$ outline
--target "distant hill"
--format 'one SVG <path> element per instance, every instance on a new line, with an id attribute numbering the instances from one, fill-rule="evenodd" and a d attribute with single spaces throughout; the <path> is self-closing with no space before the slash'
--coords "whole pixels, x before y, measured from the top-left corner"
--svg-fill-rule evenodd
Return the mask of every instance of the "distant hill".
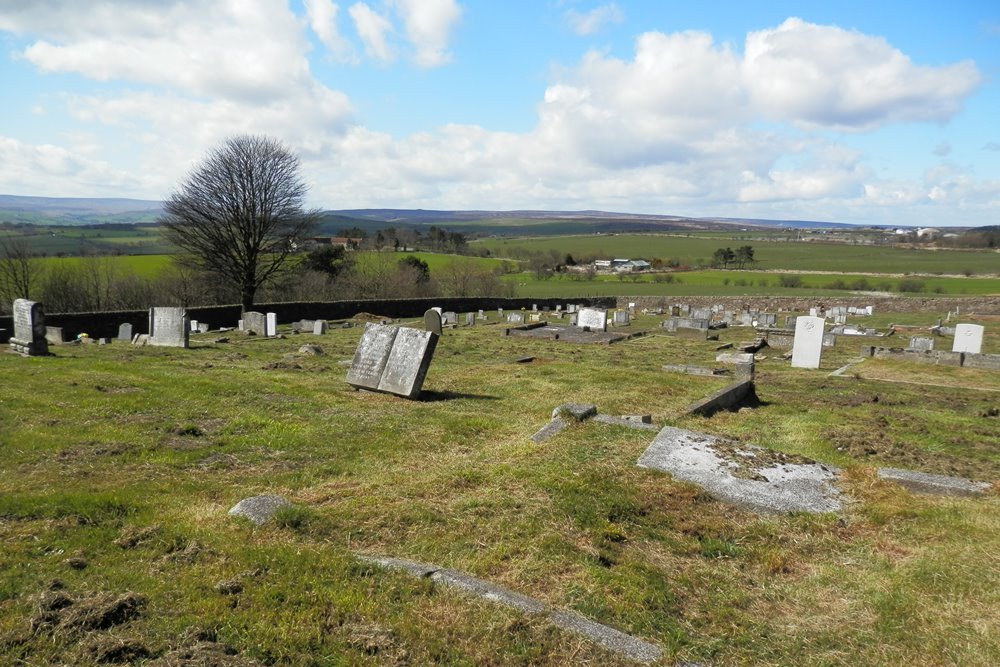
<path id="1" fill-rule="evenodd" d="M 336 234 L 340 229 L 356 227 L 370 233 L 389 226 L 420 229 L 431 225 L 444 226 L 451 230 L 484 235 L 553 235 L 575 233 L 609 233 L 712 230 L 727 231 L 736 228 L 851 228 L 855 225 L 832 222 L 715 217 L 696 218 L 664 214 L 639 214 L 590 210 L 577 211 L 521 210 L 439 210 L 382 208 L 378 209 L 349 209 L 324 211 L 320 223 L 320 234 Z M 137 224 L 154 222 L 163 212 L 163 202 L 120 198 L 59 198 L 0 195 L 0 222 L 52 225 Z"/>

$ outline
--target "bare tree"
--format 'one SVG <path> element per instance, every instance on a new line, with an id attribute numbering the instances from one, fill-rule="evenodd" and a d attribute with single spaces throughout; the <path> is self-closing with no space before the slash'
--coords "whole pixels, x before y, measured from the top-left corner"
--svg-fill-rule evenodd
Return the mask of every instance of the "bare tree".
<path id="1" fill-rule="evenodd" d="M 7 304 L 18 298 L 30 298 L 39 279 L 41 271 L 41 265 L 39 259 L 31 255 L 29 243 L 23 238 L 0 238 L 0 293 Z"/>
<path id="2" fill-rule="evenodd" d="M 309 232 L 317 219 L 316 213 L 304 211 L 303 205 L 307 187 L 301 177 L 299 159 L 278 140 L 262 136 L 240 135 L 231 138 L 213 150 L 170 197 L 165 206 L 166 215 L 161 219 L 167 239 L 187 253 L 189 261 L 202 269 L 216 273 L 238 290 L 244 310 L 252 309 L 257 290 L 283 268 L 290 255 L 296 250 L 297 242 Z"/>

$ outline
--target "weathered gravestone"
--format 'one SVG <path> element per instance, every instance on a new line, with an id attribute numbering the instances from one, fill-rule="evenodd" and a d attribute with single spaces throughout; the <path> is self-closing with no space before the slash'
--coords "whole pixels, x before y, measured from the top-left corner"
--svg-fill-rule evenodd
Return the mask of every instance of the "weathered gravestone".
<path id="1" fill-rule="evenodd" d="M 203 322 L 198 322 L 197 333 L 205 333 L 209 332 L 210 328 L 210 324 Z"/>
<path id="2" fill-rule="evenodd" d="M 62 327 L 53 327 L 45 326 L 45 340 L 51 345 L 58 345 L 64 342 L 63 331 Z"/>
<path id="3" fill-rule="evenodd" d="M 386 392 L 409 398 L 416 398 L 419 394 L 439 337 L 435 332 L 367 323 L 347 376 L 347 382 L 355 387 Z"/>
<path id="4" fill-rule="evenodd" d="M 442 316 L 438 309 L 432 308 L 424 312 L 424 325 L 425 331 L 431 332 L 440 336 L 442 333 Z"/>
<path id="5" fill-rule="evenodd" d="M 630 316 L 629 311 L 625 310 L 616 310 L 613 315 L 613 324 L 616 326 L 628 326 L 630 323 Z"/>
<path id="6" fill-rule="evenodd" d="M 607 331 L 607 311 L 602 309 L 587 308 L 583 308 L 579 310 L 576 326 L 579 328 L 586 328 L 592 331 Z"/>
<path id="7" fill-rule="evenodd" d="M 9 344 L 12 350 L 25 356 L 42 356 L 48 354 L 48 342 L 46 338 L 46 331 L 43 304 L 25 299 L 16 299 L 13 304 L 13 317 L 14 335 L 9 340 Z"/>
<path id="8" fill-rule="evenodd" d="M 255 311 L 248 311 L 243 313 L 242 320 L 242 328 L 245 332 L 260 336 L 266 336 L 266 318 L 263 313 Z"/>
<path id="9" fill-rule="evenodd" d="M 266 313 L 265 328 L 265 336 L 269 337 L 273 337 L 277 335 L 277 314 L 273 312 Z"/>
<path id="10" fill-rule="evenodd" d="M 117 336 L 120 341 L 131 341 L 133 337 L 133 328 L 131 323 L 124 323 L 119 326 L 118 336 Z"/>
<path id="11" fill-rule="evenodd" d="M 316 320 L 313 324 L 312 333 L 315 335 L 325 335 L 328 330 L 328 320 Z"/>
<path id="12" fill-rule="evenodd" d="M 465 320 L 465 326 L 475 326 L 475 313 L 466 313 Z"/>
<path id="13" fill-rule="evenodd" d="M 819 369 L 823 343 L 825 319 L 819 317 L 801 316 L 797 317 L 793 345 L 791 366 L 798 368 Z"/>
<path id="14" fill-rule="evenodd" d="M 976 354 L 980 354 L 984 332 L 984 327 L 980 325 L 968 324 L 956 324 L 952 351 Z"/>
<path id="15" fill-rule="evenodd" d="M 190 332 L 197 333 L 199 330 L 199 324 L 197 320 L 190 320 L 189 322 L 190 328 Z"/>
<path id="16" fill-rule="evenodd" d="M 180 307 L 154 307 L 149 310 L 149 334 L 147 342 L 149 345 L 160 346 L 180 347 L 187 348 L 189 344 L 190 327 L 186 310 Z"/>
<path id="17" fill-rule="evenodd" d="M 513 324 L 524 324 L 524 313 L 518 311 L 514 311 L 507 314 L 507 322 Z"/>
<path id="18" fill-rule="evenodd" d="M 918 351 L 932 351 L 934 348 L 934 339 L 927 337 L 911 337 L 909 344 L 907 349 Z"/>
<path id="19" fill-rule="evenodd" d="M 442 323 L 450 325 L 457 325 L 458 320 L 456 312 L 451 311 L 447 311 L 442 314 Z"/>

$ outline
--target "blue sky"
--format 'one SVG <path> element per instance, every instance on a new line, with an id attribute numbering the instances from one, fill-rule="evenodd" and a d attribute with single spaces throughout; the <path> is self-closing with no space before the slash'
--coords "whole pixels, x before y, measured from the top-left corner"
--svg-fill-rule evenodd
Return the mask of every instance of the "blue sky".
<path id="1" fill-rule="evenodd" d="M 591 209 L 683 215 L 825 220 L 872 224 L 941 226 L 1000 224 L 1000 6 L 995 2 L 678 3 L 674 2 L 387 0 L 227 0 L 0 0 L 0 74 L 5 92 L 0 111 L 0 194 L 164 198 L 209 149 L 236 132 L 275 135 L 300 155 L 312 205 L 325 208 Z"/>

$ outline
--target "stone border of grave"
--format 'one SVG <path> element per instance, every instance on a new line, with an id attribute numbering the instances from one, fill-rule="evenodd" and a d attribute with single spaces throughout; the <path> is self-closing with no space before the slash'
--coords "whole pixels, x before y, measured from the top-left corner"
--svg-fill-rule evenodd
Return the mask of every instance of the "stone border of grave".
<path id="1" fill-rule="evenodd" d="M 551 623 L 581 636 L 620 656 L 642 664 L 650 664 L 662 658 L 663 651 L 656 645 L 613 628 L 593 621 L 577 613 L 551 608 L 535 599 L 459 571 L 403 559 L 379 556 L 356 554 L 357 560 L 420 578 L 427 578 L 436 583 L 524 613 L 544 615 Z"/>
<path id="2" fill-rule="evenodd" d="M 651 415 L 628 415 L 616 416 L 599 414 L 596 406 L 592 404 L 568 403 L 553 408 L 551 420 L 529 438 L 534 442 L 542 443 L 554 436 L 572 424 L 592 419 L 596 422 L 642 430 L 658 431 L 659 427 L 653 425 Z"/>
<path id="3" fill-rule="evenodd" d="M 741 407 L 750 407 L 760 402 L 756 394 L 754 381 L 749 378 L 744 378 L 724 387 L 691 405 L 685 410 L 685 414 L 698 415 L 709 417 L 720 411 L 737 409 Z"/>
<path id="4" fill-rule="evenodd" d="M 1000 370 L 1000 354 L 980 354 L 965 352 L 956 352 L 944 350 L 915 350 L 911 349 L 865 346 L 860 349 L 863 357 L 874 358 L 896 359 L 931 364 L 989 370 Z"/>

